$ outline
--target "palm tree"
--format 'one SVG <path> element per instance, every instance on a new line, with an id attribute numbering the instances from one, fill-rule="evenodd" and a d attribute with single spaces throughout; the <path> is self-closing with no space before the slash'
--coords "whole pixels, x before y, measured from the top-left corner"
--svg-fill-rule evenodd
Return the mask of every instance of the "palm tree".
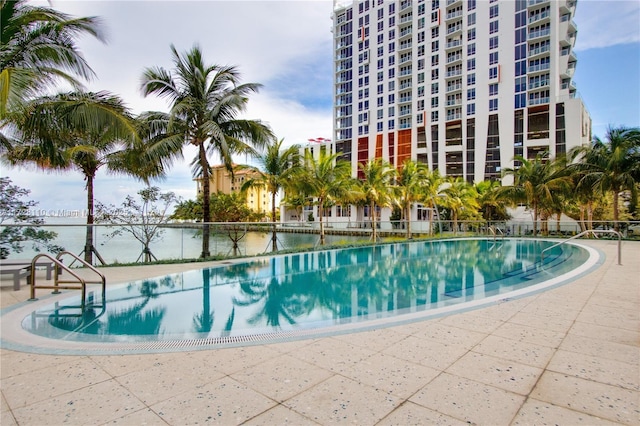
<path id="1" fill-rule="evenodd" d="M 359 167 L 363 175 L 360 185 L 360 190 L 362 197 L 369 204 L 372 227 L 372 241 L 377 242 L 377 228 L 376 207 L 388 207 L 392 203 L 394 189 L 391 185 L 396 175 L 396 171 L 386 160 L 378 159 L 370 160 L 363 164 L 359 162 Z"/>
<path id="2" fill-rule="evenodd" d="M 398 200 L 407 224 L 407 239 L 412 239 L 411 224 L 411 210 L 414 203 L 423 200 L 428 187 L 430 183 L 429 178 L 430 173 L 427 165 L 423 163 L 419 163 L 412 160 L 406 160 L 403 164 L 398 174 L 396 181 L 396 188 Z"/>
<path id="3" fill-rule="evenodd" d="M 317 161 L 308 150 L 305 154 L 305 170 L 300 176 L 300 183 L 303 188 L 303 192 L 315 197 L 318 208 L 318 213 L 320 228 L 320 244 L 325 245 L 325 239 L 323 217 L 323 210 L 329 202 L 340 201 L 347 198 L 352 195 L 352 191 L 353 181 L 351 177 L 351 166 L 349 162 L 343 161 L 336 161 L 338 154 L 327 154 L 322 150 Z"/>
<path id="4" fill-rule="evenodd" d="M 210 199 L 210 167 L 208 154 L 218 154 L 229 172 L 233 173 L 233 155 L 242 153 L 255 154 L 254 146 L 261 147 L 274 137 L 271 130 L 264 124 L 256 120 L 239 119 L 238 115 L 245 111 L 249 95 L 258 91 L 261 85 L 253 83 L 240 84 L 240 74 L 234 66 L 209 65 L 205 63 L 200 47 L 196 45 L 182 56 L 172 44 L 171 49 L 174 66 L 173 73 L 161 67 L 146 68 L 143 74 L 141 88 L 144 96 L 155 94 L 170 101 L 170 112 L 166 114 L 156 112 L 150 114 L 156 124 L 153 128 L 156 133 L 151 135 L 157 146 L 164 146 L 174 152 L 183 145 L 192 145 L 198 148 L 197 157 L 192 161 L 194 175 L 202 179 L 203 187 L 203 229 L 202 258 L 210 257 L 209 245 Z"/>
<path id="5" fill-rule="evenodd" d="M 444 202 L 445 206 L 449 209 L 453 223 L 454 233 L 457 234 L 458 228 L 458 219 L 461 215 L 466 214 L 466 216 L 473 216 L 479 207 L 477 200 L 477 193 L 472 185 L 460 177 L 454 178 L 449 178 L 447 181 L 448 185 L 441 191 L 445 195 Z"/>
<path id="6" fill-rule="evenodd" d="M 515 160 L 521 162 L 521 166 L 516 169 L 508 168 L 504 170 L 503 176 L 513 176 L 514 180 L 513 185 L 500 188 L 501 195 L 509 198 L 514 203 L 523 202 L 533 211 L 533 235 L 537 236 L 537 223 L 541 208 L 551 204 L 553 192 L 564 190 L 570 186 L 571 180 L 568 169 L 564 165 L 564 161 L 552 161 L 548 159 L 548 153 L 538 153 L 534 160 L 529 160 L 521 156 L 516 156 Z"/>
<path id="7" fill-rule="evenodd" d="M 424 189 L 424 196 L 425 204 L 435 211 L 439 222 L 440 220 L 440 216 L 438 210 L 438 206 L 437 199 L 444 195 L 441 193 L 445 179 L 440 174 L 440 173 L 437 169 L 428 173 L 427 179 L 427 183 Z M 429 234 L 431 235 L 433 231 L 432 223 L 430 221 Z M 433 214 L 429 220 L 432 221 Z M 440 225 L 440 231 L 442 231 L 442 227 Z"/>
<path id="8" fill-rule="evenodd" d="M 582 156 L 581 161 L 573 166 L 581 175 L 578 185 L 587 185 L 603 194 L 610 192 L 613 198 L 613 211 L 614 229 L 619 232 L 619 196 L 624 191 L 628 191 L 635 196 L 637 191 L 637 184 L 640 180 L 640 128 L 615 127 L 608 127 L 604 141 L 595 136 L 592 146 L 578 148 L 573 154 Z"/>
<path id="9" fill-rule="evenodd" d="M 293 145 L 282 151 L 283 139 L 268 144 L 264 153 L 256 157 L 260 167 L 251 167 L 247 166 L 242 168 L 251 170 L 255 172 L 256 176 L 249 179 L 242 185 L 242 192 L 252 187 L 266 187 L 272 198 L 272 206 L 271 219 L 273 224 L 272 239 L 272 250 L 277 252 L 276 217 L 276 197 L 279 191 L 284 188 L 291 185 L 291 183 L 301 171 L 301 160 L 298 145 Z"/>
<path id="10" fill-rule="evenodd" d="M 15 125 L 15 130 L 19 135 L 20 142 L 15 145 L 4 155 L 11 164 L 33 164 L 38 168 L 51 171 L 77 169 L 85 176 L 87 194 L 87 228 L 84 255 L 85 261 L 92 263 L 94 252 L 103 263 L 93 244 L 94 202 L 94 183 L 98 170 L 105 166 L 110 172 L 135 176 L 147 182 L 150 178 L 163 176 L 164 170 L 160 162 L 153 160 L 136 140 L 136 128 L 132 117 L 120 98 L 106 92 L 92 93 L 73 92 L 49 97 L 41 97 L 29 103 L 29 115 L 24 115 Z M 137 168 L 135 164 L 144 164 L 145 168 Z M 135 163 L 130 158 L 136 158 Z"/>
<path id="11" fill-rule="evenodd" d="M 87 80 L 95 75 L 78 49 L 76 42 L 78 36 L 89 35 L 105 41 L 100 29 L 99 20 L 95 17 L 75 18 L 47 7 L 30 6 L 27 0 L 1 0 L 0 5 L 0 120 L 4 120 L 9 111 L 21 109 L 25 102 L 40 94 L 44 89 L 52 87 L 60 80 L 68 82 L 76 89 L 80 89 L 81 85 L 77 77 Z"/>

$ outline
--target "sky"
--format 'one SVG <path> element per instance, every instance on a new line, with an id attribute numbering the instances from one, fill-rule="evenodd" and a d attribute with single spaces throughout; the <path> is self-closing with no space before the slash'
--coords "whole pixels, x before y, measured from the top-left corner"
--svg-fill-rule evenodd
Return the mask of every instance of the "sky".
<path id="1" fill-rule="evenodd" d="M 138 87 L 145 67 L 172 68 L 170 44 L 183 53 L 198 43 L 208 63 L 238 66 L 242 81 L 263 84 L 260 92 L 250 97 L 245 117 L 264 121 L 273 129 L 277 138 L 285 140 L 285 144 L 306 143 L 309 138 L 330 138 L 332 133 L 332 52 L 331 15 L 333 2 L 324 0 L 184 1 L 139 1 L 51 0 L 51 2 L 33 1 L 36 5 L 47 5 L 74 16 L 99 16 L 108 39 L 106 44 L 90 38 L 82 38 L 78 45 L 98 77 L 85 86 L 91 91 L 107 90 L 122 97 L 134 114 L 149 110 L 168 110 L 167 102 L 154 96 L 143 98 Z M 608 125 L 640 127 L 640 1 L 579 0 L 575 17 L 578 33 L 575 49 L 578 59 L 574 82 L 591 115 L 594 135 L 604 137 Z M 85 181 L 78 171 L 50 174 L 22 167 L 18 168 L 0 165 L 0 176 L 8 176 L 14 184 L 31 191 L 30 198 L 36 201 L 42 213 L 56 215 L 86 209 Z M 95 180 L 95 199 L 105 204 L 119 206 L 127 195 L 133 195 L 144 186 L 132 178 L 108 174 L 103 169 Z M 189 165 L 195 151 L 184 151 L 185 160 L 172 166 L 166 179 L 152 183 L 164 192 L 171 191 L 184 199 L 195 199 L 196 191 Z"/>

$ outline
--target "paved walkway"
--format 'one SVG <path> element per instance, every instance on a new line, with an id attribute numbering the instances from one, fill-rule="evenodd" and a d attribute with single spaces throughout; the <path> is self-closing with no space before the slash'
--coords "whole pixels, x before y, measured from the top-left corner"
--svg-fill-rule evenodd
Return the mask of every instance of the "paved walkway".
<path id="1" fill-rule="evenodd" d="M 210 423 L 227 425 L 244 424 L 256 425 L 357 423 L 362 425 L 457 424 L 506 425 L 515 424 L 615 424 L 640 425 L 640 242 L 623 242 L 623 266 L 617 265 L 617 242 L 589 241 L 590 245 L 606 253 L 604 265 L 590 274 L 564 286 L 543 293 L 452 316 L 378 330 L 279 344 L 191 352 L 108 356 L 62 356 L 29 354 L 0 349 L 1 425 L 40 425 L 75 424 L 174 425 Z M 112 283 L 192 268 L 194 264 L 104 269 Z M 3 308 L 29 298 L 27 288 L 14 293 L 9 282 L 3 282 L 0 304 Z"/>

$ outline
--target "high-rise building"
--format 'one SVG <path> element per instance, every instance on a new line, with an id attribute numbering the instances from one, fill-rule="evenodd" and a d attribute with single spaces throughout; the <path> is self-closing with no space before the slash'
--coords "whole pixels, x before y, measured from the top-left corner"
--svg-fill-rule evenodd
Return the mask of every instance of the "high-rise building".
<path id="1" fill-rule="evenodd" d="M 366 0 L 344 1 L 335 0 L 333 15 L 334 61 L 334 139 L 336 151 L 352 163 L 354 176 L 358 173 L 357 164 L 375 158 L 384 158 L 398 168 L 406 158 L 418 160 L 448 176 L 459 176 L 471 182 L 500 178 L 503 168 L 518 166 L 513 162 L 516 154 L 531 159 L 544 150 L 554 157 L 591 140 L 591 121 L 572 80 L 578 60 L 573 50 L 578 29 L 573 20 L 577 0 Z"/>

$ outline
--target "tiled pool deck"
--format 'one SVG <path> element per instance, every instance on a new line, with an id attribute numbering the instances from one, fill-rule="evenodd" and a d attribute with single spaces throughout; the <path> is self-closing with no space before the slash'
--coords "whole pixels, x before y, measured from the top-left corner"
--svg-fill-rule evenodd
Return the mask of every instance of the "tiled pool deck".
<path id="1" fill-rule="evenodd" d="M 617 424 L 640 425 L 640 242 L 623 242 L 622 266 L 617 265 L 617 242 L 600 240 L 583 242 L 605 253 L 604 264 L 595 271 L 559 288 L 481 309 L 411 324 L 330 337 L 245 347 L 173 353 L 89 356 L 41 355 L 0 349 L 1 426 L 75 424 L 82 425 L 121 424 L 125 425 L 242 424 L 256 425 L 357 423 L 362 425 L 457 424 L 505 425 L 516 424 Z M 191 269 L 194 264 L 102 269 L 112 283 Z M 2 309 L 29 298 L 28 287 L 14 293 L 10 281 L 3 281 L 0 303 Z"/>

